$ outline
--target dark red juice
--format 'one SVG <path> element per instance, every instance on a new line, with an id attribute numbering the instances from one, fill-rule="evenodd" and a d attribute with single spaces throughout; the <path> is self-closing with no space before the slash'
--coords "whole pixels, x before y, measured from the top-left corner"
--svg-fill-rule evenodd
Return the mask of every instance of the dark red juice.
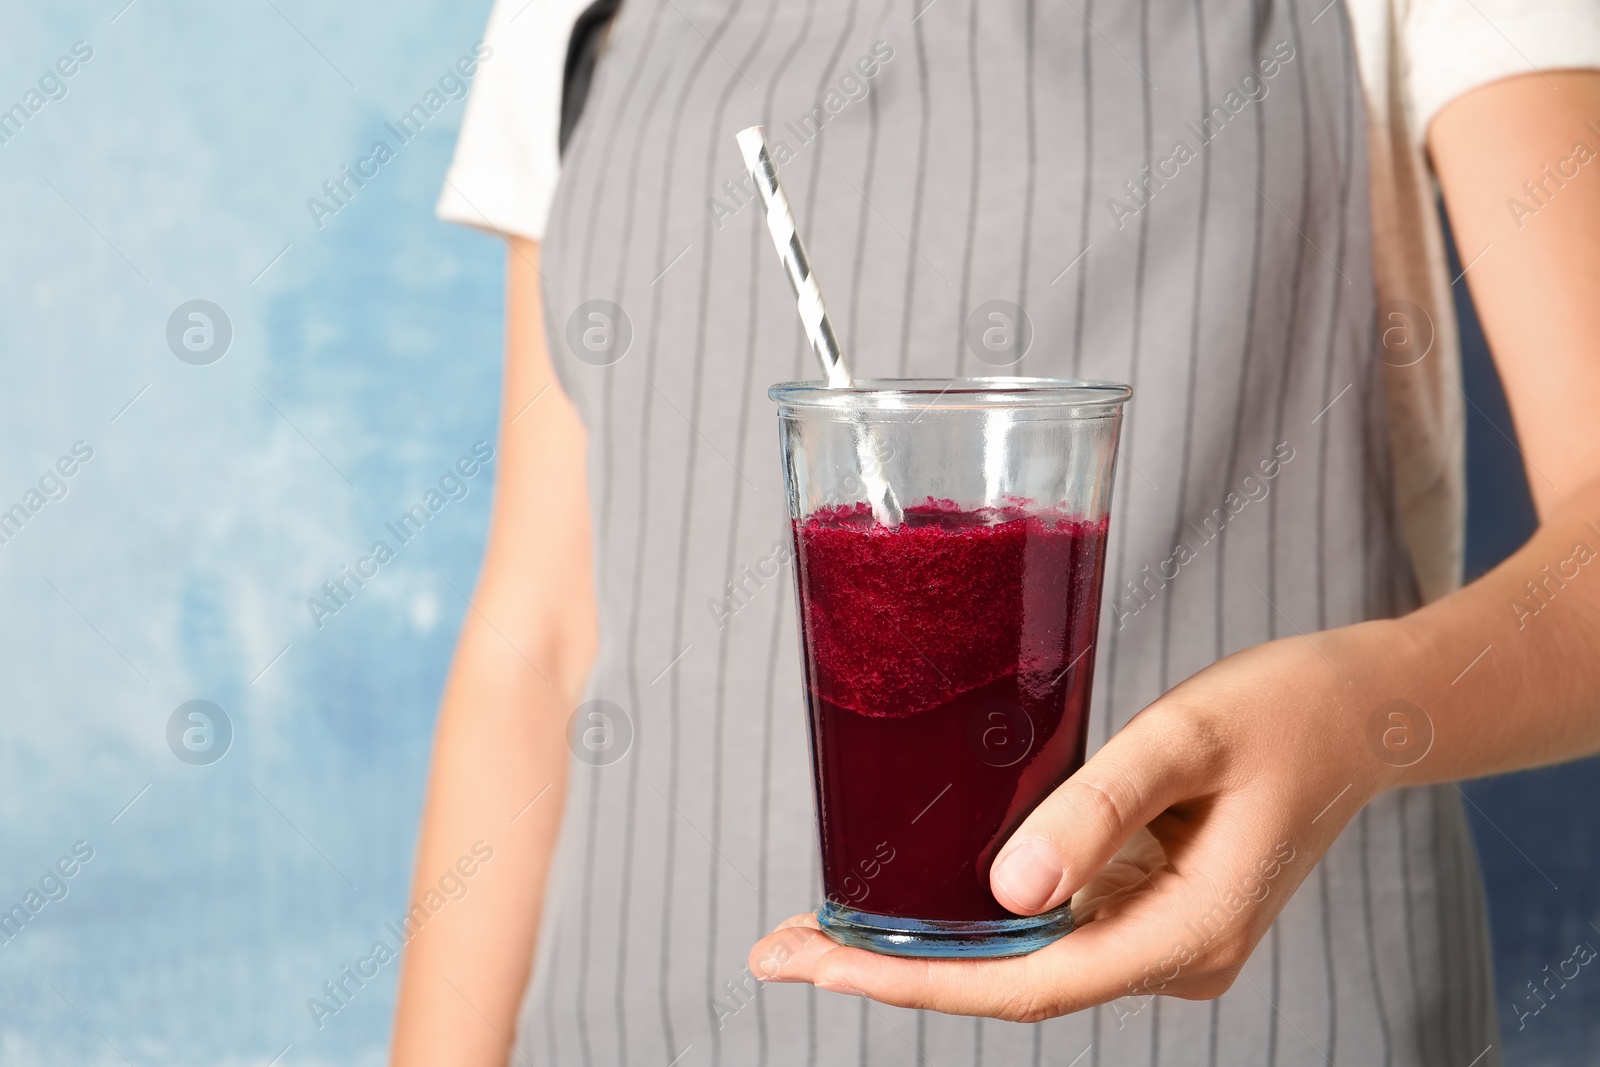
<path id="1" fill-rule="evenodd" d="M 929 920 L 991 920 L 1015 918 L 989 892 L 989 868 L 997 851 L 1030 811 L 1083 762 L 1106 523 L 1031 513 L 1012 507 L 965 512 L 944 501 L 906 508 L 904 524 L 892 529 L 876 523 L 866 504 L 827 508 L 795 524 L 797 574 L 825 891 L 834 903 L 874 914 Z"/>

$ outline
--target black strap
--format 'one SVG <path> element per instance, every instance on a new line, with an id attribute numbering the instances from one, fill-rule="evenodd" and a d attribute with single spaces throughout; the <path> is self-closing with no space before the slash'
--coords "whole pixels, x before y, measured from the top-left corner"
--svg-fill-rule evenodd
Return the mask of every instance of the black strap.
<path id="1" fill-rule="evenodd" d="M 580 118 L 589 92 L 601 42 L 605 29 L 620 6 L 621 0 L 595 0 L 578 16 L 569 42 L 565 60 L 558 145 L 563 155 Z"/>

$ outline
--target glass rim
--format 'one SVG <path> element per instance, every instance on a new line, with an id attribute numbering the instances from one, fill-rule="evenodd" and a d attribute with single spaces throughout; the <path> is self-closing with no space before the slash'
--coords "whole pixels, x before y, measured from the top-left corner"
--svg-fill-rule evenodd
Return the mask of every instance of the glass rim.
<path id="1" fill-rule="evenodd" d="M 986 376 L 965 378 L 902 378 L 860 379 L 848 387 L 832 387 L 820 381 L 778 383 L 770 387 L 767 395 L 783 409 L 842 410 L 953 410 L 977 408 L 1051 408 L 1065 413 L 1080 412 L 1091 417 L 1117 410 L 1130 399 L 1133 391 L 1130 385 L 1105 380 Z"/>

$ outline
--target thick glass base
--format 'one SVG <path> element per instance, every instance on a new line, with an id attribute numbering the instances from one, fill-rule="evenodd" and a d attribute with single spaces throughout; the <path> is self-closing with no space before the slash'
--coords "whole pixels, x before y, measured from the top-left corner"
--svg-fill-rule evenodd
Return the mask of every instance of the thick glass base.
<path id="1" fill-rule="evenodd" d="M 1071 932 L 1075 925 L 1069 903 L 1037 916 L 1000 920 L 970 921 L 920 920 L 887 916 L 856 910 L 827 901 L 817 913 L 819 924 L 828 936 L 839 943 L 888 955 L 931 958 L 981 958 L 1021 956 L 1037 950 Z"/>

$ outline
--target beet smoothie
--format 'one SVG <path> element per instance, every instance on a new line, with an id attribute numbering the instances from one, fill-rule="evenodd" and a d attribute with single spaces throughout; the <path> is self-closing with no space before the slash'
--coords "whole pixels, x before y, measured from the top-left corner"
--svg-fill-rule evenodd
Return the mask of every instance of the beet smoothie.
<path id="1" fill-rule="evenodd" d="M 865 503 L 825 508 L 794 524 L 797 576 L 825 893 L 835 905 L 876 915 L 934 921 L 1015 920 L 989 892 L 989 870 L 995 854 L 1030 811 L 1083 762 L 1107 521 L 1061 517 L 1023 505 L 973 511 L 930 500 L 907 509 L 899 527 L 880 526 Z"/>

